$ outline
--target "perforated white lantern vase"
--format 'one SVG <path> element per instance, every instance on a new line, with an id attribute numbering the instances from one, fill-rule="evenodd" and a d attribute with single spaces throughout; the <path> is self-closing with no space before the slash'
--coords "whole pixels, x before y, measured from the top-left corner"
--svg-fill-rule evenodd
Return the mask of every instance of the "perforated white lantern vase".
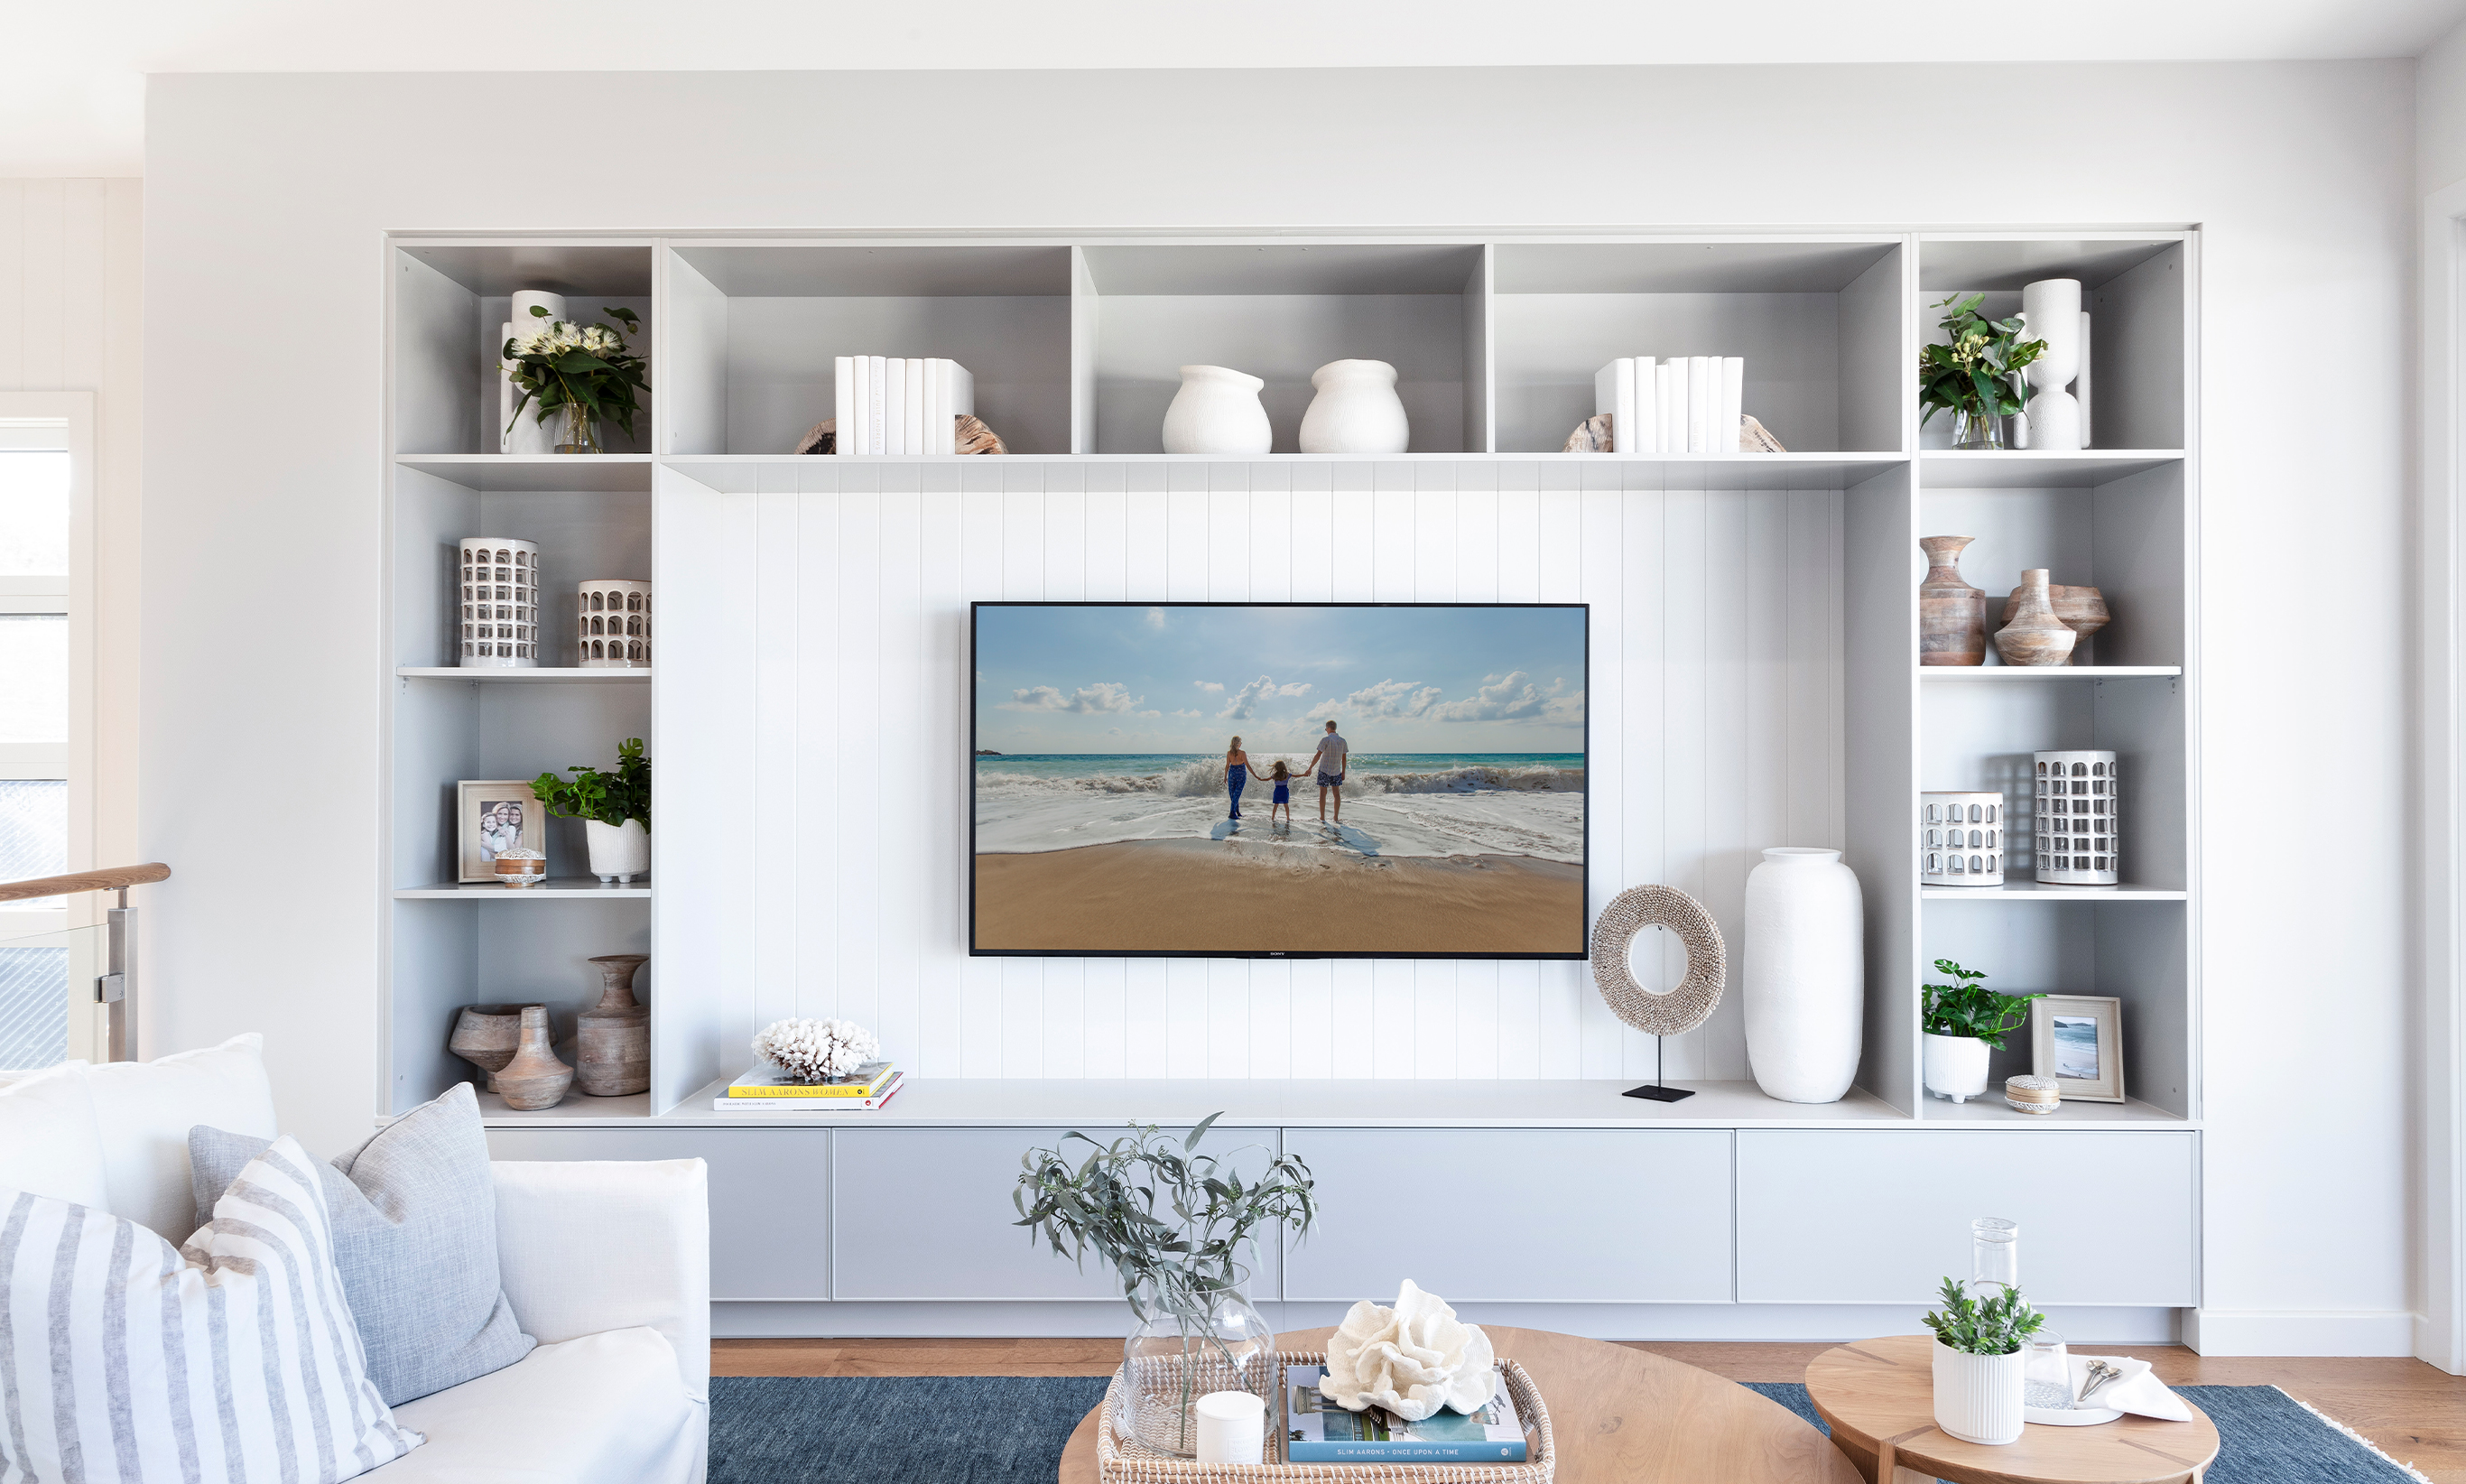
<path id="1" fill-rule="evenodd" d="M 2120 883 L 2119 773 L 2115 753 L 2102 751 L 2061 751 L 2035 753 L 2033 843 L 2036 881 L 2046 884 L 2075 886 L 2112 886 Z"/>
<path id="2" fill-rule="evenodd" d="M 579 584 L 576 630 L 577 664 L 586 668 L 642 668 L 651 664 L 651 582 L 632 579 L 589 579 Z"/>
<path id="3" fill-rule="evenodd" d="M 536 544 L 508 538 L 468 537 L 459 541 L 460 637 L 459 664 L 463 667 L 527 668 L 539 665 L 539 555 Z"/>
<path id="4" fill-rule="evenodd" d="M 2003 796 L 1996 792 L 1930 791 L 1920 794 L 1918 829 L 1922 884 L 1926 886 L 2000 887 L 2003 883 L 2005 813 Z"/>

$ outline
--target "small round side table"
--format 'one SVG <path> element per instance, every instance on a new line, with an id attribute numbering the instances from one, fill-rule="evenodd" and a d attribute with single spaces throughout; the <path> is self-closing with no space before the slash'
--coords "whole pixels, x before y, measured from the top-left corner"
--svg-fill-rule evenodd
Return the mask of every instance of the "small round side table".
<path id="1" fill-rule="evenodd" d="M 2008 1446 L 1976 1445 L 1954 1439 L 1935 1427 L 1932 1404 L 1932 1336 L 1900 1336 L 1839 1346 L 1821 1355 L 1808 1366 L 1805 1383 L 1815 1408 L 1832 1428 L 1832 1439 L 1873 1484 L 1919 1484 L 1936 1479 L 1963 1484 L 2197 1484 L 2219 1450 L 2219 1436 L 2208 1417 L 2186 1400 L 2191 1421 L 2172 1422 L 2128 1415 L 2113 1423 L 2077 1428 L 2025 1424 L 2022 1439 Z"/>

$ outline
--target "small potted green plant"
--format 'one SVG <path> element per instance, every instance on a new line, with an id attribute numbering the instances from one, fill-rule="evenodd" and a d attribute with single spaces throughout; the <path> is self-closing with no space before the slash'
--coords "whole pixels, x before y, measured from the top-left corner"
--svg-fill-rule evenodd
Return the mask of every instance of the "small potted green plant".
<path id="1" fill-rule="evenodd" d="M 596 431 L 599 420 L 614 420 L 633 438 L 638 406 L 634 393 L 648 390 L 645 374 L 648 362 L 630 349 L 624 335 L 640 331 L 639 318 L 633 310 L 610 307 L 602 311 L 625 326 L 623 332 L 605 324 L 581 326 L 550 318 L 546 307 L 533 304 L 529 313 L 543 322 L 507 339 L 500 350 L 504 369 L 521 394 L 513 413 L 515 421 L 535 403 L 534 417 L 544 426 L 555 418 L 563 420 L 556 446 L 558 454 L 603 453 Z"/>
<path id="2" fill-rule="evenodd" d="M 2027 323 L 2019 316 L 1989 320 L 1979 312 L 1984 295 L 1975 293 L 1964 300 L 1956 294 L 1933 307 L 1950 310 L 1939 323 L 1946 341 L 1922 347 L 1919 363 L 1922 425 L 1939 410 L 1954 413 L 1954 445 L 1959 449 L 1998 450 L 2004 448 L 2003 420 L 2022 410 L 2028 395 L 2022 371 L 2047 350 L 2045 340 L 2023 340 Z"/>
<path id="3" fill-rule="evenodd" d="M 552 816 L 584 820 L 591 872 L 602 882 L 627 883 L 649 870 L 650 766 L 639 737 L 620 744 L 617 770 L 613 774 L 575 764 L 571 781 L 545 771 L 532 783 L 533 792 Z"/>
<path id="4" fill-rule="evenodd" d="M 1953 1278 L 1945 1277 L 1940 1293 L 1943 1311 L 1927 1313 L 1922 1319 L 1937 1336 L 1933 1353 L 1933 1409 L 1938 1427 L 1952 1437 L 1982 1445 L 2006 1445 L 2017 1441 L 2022 1434 L 2028 1341 L 2046 1322 L 2016 1289 L 1998 1284 L 1981 1285 L 1985 1296 L 1974 1296 Z"/>
<path id="5" fill-rule="evenodd" d="M 1220 1114 L 1212 1114 L 1177 1140 L 1155 1126 L 1134 1126 L 1127 1135 L 1105 1144 L 1074 1130 L 1054 1148 L 1029 1150 L 1013 1198 L 1021 1226 L 1083 1266 L 1091 1251 L 1115 1270 L 1135 1321 L 1125 1346 L 1125 1406 L 1115 1413 L 1117 1436 L 1179 1455 L 1196 1453 L 1197 1427 L 1190 1408 L 1203 1393 L 1246 1390 L 1271 1404 L 1279 1384 L 1274 1334 L 1244 1295 L 1247 1271 L 1241 1259 L 1261 1227 L 1306 1232 L 1317 1214 L 1311 1175 L 1304 1161 L 1252 1145 L 1219 1158 L 1193 1153 Z M 1239 1157 L 1254 1150 L 1267 1157 L 1247 1180 L 1234 1167 Z M 1067 1152 L 1074 1140 L 1088 1147 L 1075 1161 Z"/>
<path id="6" fill-rule="evenodd" d="M 2006 1035 L 2028 1021 L 2029 1001 L 2043 997 L 2043 992 L 2010 997 L 1984 987 L 1983 972 L 1969 971 L 1950 959 L 1938 959 L 1934 967 L 1953 982 L 1924 984 L 1922 1078 L 1927 1089 L 1959 1103 L 1986 1091 L 1990 1050 L 2003 1048 Z"/>

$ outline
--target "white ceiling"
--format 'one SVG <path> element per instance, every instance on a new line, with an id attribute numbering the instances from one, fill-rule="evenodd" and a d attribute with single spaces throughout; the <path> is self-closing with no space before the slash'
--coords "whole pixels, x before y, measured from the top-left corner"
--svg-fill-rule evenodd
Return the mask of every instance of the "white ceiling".
<path id="1" fill-rule="evenodd" d="M 2372 57 L 2414 56 L 2466 16 L 2466 0 L 2085 0 L 1984 5 L 1972 0 L 1764 0 L 1730 7 L 1694 0 L 940 0 L 936 3 L 834 0 L 416 0 L 385 6 L 351 0 L 0 0 L 0 176 L 142 174 L 144 75 L 164 72 L 665 71 L 800 69 L 1276 67 Z"/>

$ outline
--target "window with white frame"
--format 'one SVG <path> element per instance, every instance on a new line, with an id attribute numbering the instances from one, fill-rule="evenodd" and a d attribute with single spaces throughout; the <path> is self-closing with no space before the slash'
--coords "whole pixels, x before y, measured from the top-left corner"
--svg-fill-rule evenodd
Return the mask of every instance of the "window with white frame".
<path id="1" fill-rule="evenodd" d="M 49 875 L 86 866 L 89 774 L 79 755 L 92 745 L 78 718 L 89 688 L 77 680 L 88 648 L 78 558 L 83 485 L 68 418 L 0 416 L 0 881 Z M 75 940 L 61 935 L 72 924 L 72 906 L 63 898 L 0 904 L 0 1068 L 46 1066 L 89 1051 L 92 1017 L 77 1014 L 68 986 Z"/>

